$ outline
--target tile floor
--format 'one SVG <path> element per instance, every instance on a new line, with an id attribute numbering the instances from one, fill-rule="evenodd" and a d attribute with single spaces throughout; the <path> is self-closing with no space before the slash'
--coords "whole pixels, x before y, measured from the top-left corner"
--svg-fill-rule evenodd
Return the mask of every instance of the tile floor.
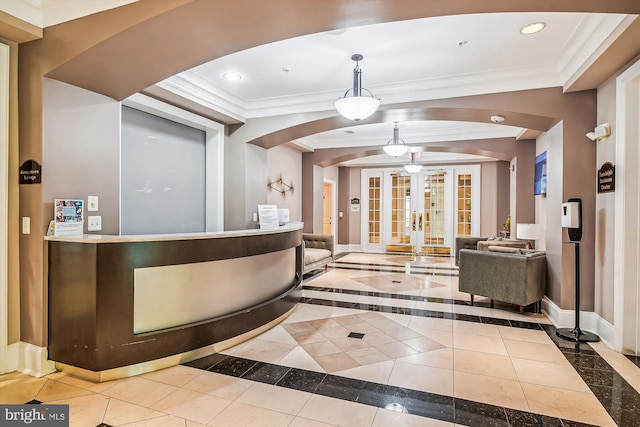
<path id="1" fill-rule="evenodd" d="M 470 307 L 468 295 L 457 291 L 457 269 L 450 258 L 350 253 L 340 257 L 327 272 L 305 278 L 301 303 L 283 323 L 246 342 L 218 354 L 164 370 L 99 385 L 58 372 L 39 379 L 16 373 L 0 376 L 0 403 L 69 403 L 72 426 L 405 426 L 585 426 L 640 426 L 640 370 L 637 359 L 611 351 L 602 343 L 578 345 L 556 338 L 554 328 L 543 314 L 518 314 L 516 307 L 504 306 L 489 307 L 488 301 L 480 298 L 476 307 Z"/>

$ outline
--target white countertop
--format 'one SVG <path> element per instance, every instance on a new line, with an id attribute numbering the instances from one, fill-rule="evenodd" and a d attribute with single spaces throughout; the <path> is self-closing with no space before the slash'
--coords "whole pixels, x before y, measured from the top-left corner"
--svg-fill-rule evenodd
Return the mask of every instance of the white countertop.
<path id="1" fill-rule="evenodd" d="M 275 229 L 269 230 L 253 229 L 198 233 L 168 234 L 140 235 L 108 235 L 86 234 L 79 236 L 45 236 L 45 240 L 51 241 L 85 243 L 115 243 L 138 242 L 166 241 L 207 239 L 274 234 L 302 229 L 304 224 L 301 222 L 292 222 Z"/>

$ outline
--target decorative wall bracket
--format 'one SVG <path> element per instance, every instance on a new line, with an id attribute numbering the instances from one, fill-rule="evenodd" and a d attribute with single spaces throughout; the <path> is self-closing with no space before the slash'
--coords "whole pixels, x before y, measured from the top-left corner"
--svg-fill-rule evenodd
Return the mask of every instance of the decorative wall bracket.
<path id="1" fill-rule="evenodd" d="M 273 181 L 269 180 L 267 187 L 269 191 L 273 190 L 281 193 L 282 197 L 286 199 L 286 192 L 293 193 L 294 191 L 294 185 L 292 181 L 291 184 L 287 184 L 283 179 L 281 174 L 277 180 Z"/>

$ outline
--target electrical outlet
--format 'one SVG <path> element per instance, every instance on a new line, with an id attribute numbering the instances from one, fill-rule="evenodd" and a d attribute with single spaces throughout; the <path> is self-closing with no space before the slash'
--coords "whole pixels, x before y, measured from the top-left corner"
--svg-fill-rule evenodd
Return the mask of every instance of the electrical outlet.
<path id="1" fill-rule="evenodd" d="M 88 216 L 87 219 L 88 223 L 87 226 L 87 230 L 90 231 L 101 231 L 101 216 Z"/>

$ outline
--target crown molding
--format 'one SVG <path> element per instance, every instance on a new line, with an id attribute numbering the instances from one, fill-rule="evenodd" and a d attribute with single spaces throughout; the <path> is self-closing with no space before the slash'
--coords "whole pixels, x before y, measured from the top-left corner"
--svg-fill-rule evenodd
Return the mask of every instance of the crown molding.
<path id="1" fill-rule="evenodd" d="M 630 15 L 586 15 L 580 25 L 583 28 L 590 28 L 593 30 L 587 31 L 576 31 L 567 44 L 559 65 L 559 71 L 563 87 L 571 81 L 576 80 L 588 67 L 592 63 L 612 44 L 637 17 Z"/>
<path id="2" fill-rule="evenodd" d="M 381 105 L 427 100 L 438 99 L 522 90 L 561 86 L 557 71 L 552 67 L 523 67 L 503 70 L 492 70 L 488 72 L 469 74 L 380 85 L 368 88 L 381 99 Z M 245 100 L 213 84 L 193 71 L 187 71 L 159 83 L 163 88 L 203 102 L 210 108 L 243 121 L 247 119 L 322 111 L 334 110 L 334 103 L 343 92 L 332 91 L 256 100 Z"/>

